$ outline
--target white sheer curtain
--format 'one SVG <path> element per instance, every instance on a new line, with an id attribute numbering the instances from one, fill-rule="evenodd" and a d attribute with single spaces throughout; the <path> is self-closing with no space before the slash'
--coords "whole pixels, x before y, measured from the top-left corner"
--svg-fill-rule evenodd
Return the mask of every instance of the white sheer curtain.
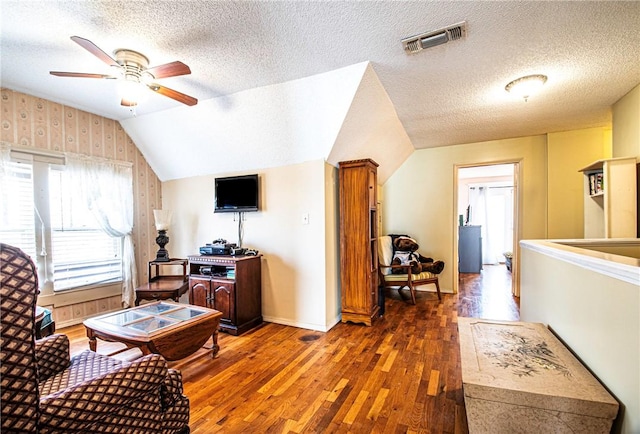
<path id="1" fill-rule="evenodd" d="M 0 143 L 0 176 L 4 175 L 6 168 L 5 170 L 6 165 L 10 162 L 10 158 L 11 148 L 10 146 L 4 143 Z M 0 185 L 0 188 L 2 188 L 2 185 Z"/>
<path id="2" fill-rule="evenodd" d="M 504 259 L 504 252 L 511 251 L 512 239 L 512 187 L 505 188 L 497 187 L 493 188 L 486 186 L 471 187 L 469 194 L 469 202 L 472 208 L 471 224 L 481 226 L 483 264 L 496 264 Z"/>
<path id="3" fill-rule="evenodd" d="M 492 221 L 490 217 L 491 209 L 488 202 L 488 188 L 483 186 L 471 187 L 469 197 L 471 208 L 471 220 L 470 224 L 481 226 L 482 248 L 482 264 L 493 264 L 497 263 L 495 256 L 493 253 L 491 230 Z"/>
<path id="4" fill-rule="evenodd" d="M 66 169 L 73 178 L 73 183 L 78 189 L 78 193 L 95 215 L 104 231 L 112 237 L 123 237 L 123 271 L 122 300 L 124 307 L 133 306 L 134 289 L 137 284 L 137 273 L 132 235 L 133 223 L 133 189 L 132 168 L 130 164 L 101 159 L 75 154 L 66 154 Z"/>

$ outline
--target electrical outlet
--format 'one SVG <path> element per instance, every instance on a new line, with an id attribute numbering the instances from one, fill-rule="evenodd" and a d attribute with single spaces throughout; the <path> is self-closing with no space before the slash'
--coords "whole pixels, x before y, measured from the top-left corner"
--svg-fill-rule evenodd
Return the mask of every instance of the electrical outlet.
<path id="1" fill-rule="evenodd" d="M 309 223 L 309 213 L 303 213 L 302 218 L 302 224 L 304 225 L 308 225 Z"/>

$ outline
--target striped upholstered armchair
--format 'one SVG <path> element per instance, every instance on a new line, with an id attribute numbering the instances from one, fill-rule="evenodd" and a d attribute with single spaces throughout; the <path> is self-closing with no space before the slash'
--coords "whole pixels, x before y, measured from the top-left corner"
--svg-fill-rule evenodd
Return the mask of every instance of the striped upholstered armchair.
<path id="1" fill-rule="evenodd" d="M 1 433 L 94 433 L 102 432 L 117 433 L 189 433 L 189 400 L 182 393 L 182 380 L 179 371 L 167 368 L 166 362 L 161 356 L 152 354 L 131 362 L 122 361 L 89 351 L 84 352 L 70 359 L 67 335 L 53 335 L 40 340 L 35 340 L 35 312 L 38 290 L 38 284 L 35 266 L 29 257 L 16 247 L 0 244 L 1 348 Z"/>

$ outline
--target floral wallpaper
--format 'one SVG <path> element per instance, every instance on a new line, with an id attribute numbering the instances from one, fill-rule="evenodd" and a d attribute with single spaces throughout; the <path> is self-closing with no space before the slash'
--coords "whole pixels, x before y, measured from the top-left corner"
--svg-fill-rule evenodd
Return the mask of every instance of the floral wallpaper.
<path id="1" fill-rule="evenodd" d="M 0 141 L 21 146 L 61 152 L 70 152 L 116 160 L 127 161 L 133 163 L 134 191 L 134 227 L 133 231 L 138 275 L 138 283 L 148 281 L 148 261 L 154 258 L 157 247 L 155 243 L 156 234 L 152 209 L 160 209 L 162 205 L 160 181 L 134 143 L 117 121 L 5 88 L 1 88 L 1 108 Z"/>

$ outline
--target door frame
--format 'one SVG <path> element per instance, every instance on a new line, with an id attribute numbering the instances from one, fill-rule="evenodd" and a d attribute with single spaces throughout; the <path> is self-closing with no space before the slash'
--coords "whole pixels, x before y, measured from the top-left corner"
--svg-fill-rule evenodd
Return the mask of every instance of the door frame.
<path id="1" fill-rule="evenodd" d="M 451 221 L 453 222 L 453 278 L 453 289 L 454 293 L 458 293 L 459 289 L 459 268 L 458 259 L 459 255 L 458 246 L 458 228 L 459 224 L 458 207 L 459 169 L 472 167 L 489 166 L 508 164 L 513 164 L 513 181 L 514 185 L 513 210 L 513 247 L 512 251 L 513 255 L 512 262 L 512 295 L 520 297 L 520 291 L 519 242 L 521 238 L 522 218 L 522 198 L 521 189 L 522 169 L 523 167 L 521 158 L 515 160 L 502 160 L 486 162 L 469 163 L 461 164 L 454 164 L 453 213 Z"/>

